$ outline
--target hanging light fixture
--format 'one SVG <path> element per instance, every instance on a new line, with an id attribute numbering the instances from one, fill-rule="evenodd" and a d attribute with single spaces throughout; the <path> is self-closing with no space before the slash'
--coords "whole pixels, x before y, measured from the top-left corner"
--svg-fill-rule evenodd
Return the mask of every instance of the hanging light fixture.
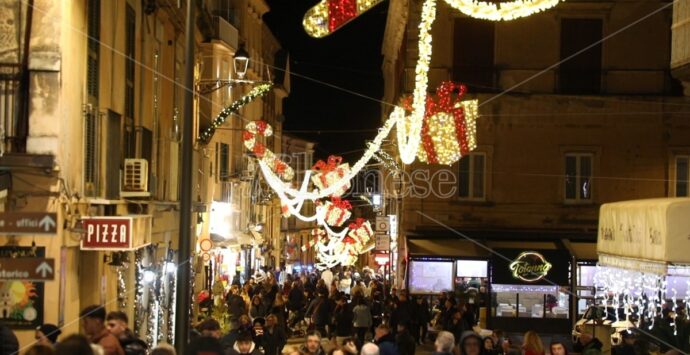
<path id="1" fill-rule="evenodd" d="M 235 73 L 236 73 L 239 79 L 243 79 L 245 76 L 247 71 L 249 60 L 249 53 L 245 49 L 243 44 L 241 44 L 238 49 L 235 53 L 233 58 L 234 64 Z"/>

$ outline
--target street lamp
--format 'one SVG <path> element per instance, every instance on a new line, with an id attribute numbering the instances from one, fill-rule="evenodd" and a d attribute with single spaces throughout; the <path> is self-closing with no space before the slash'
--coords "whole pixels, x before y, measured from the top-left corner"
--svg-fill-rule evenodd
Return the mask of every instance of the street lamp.
<path id="1" fill-rule="evenodd" d="M 246 74 L 248 68 L 249 58 L 249 54 L 245 49 L 243 44 L 241 44 L 238 49 L 235 53 L 233 59 L 234 69 L 239 79 L 243 79 Z"/>
<path id="2" fill-rule="evenodd" d="M 233 57 L 233 66 L 237 78 L 233 79 L 207 79 L 199 80 L 196 85 L 199 92 L 203 95 L 211 93 L 222 88 L 239 84 L 259 84 L 264 82 L 262 81 L 256 81 L 243 79 L 246 75 L 250 58 L 248 53 L 245 49 L 243 44 L 238 48 Z"/>

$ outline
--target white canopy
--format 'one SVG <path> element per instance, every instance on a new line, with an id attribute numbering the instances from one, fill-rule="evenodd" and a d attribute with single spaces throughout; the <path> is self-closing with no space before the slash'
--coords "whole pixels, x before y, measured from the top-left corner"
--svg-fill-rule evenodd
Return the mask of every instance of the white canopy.
<path id="1" fill-rule="evenodd" d="M 663 198 L 659 199 L 636 200 L 611 203 L 602 205 L 600 211 L 597 249 L 600 264 L 660 274 L 667 274 L 667 264 L 690 264 L 690 198 Z"/>

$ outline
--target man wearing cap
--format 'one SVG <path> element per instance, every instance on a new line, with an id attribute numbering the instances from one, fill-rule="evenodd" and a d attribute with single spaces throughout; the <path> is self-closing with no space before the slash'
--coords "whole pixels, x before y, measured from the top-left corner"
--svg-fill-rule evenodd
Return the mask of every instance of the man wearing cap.
<path id="1" fill-rule="evenodd" d="M 104 351 L 104 355 L 125 355 L 124 351 L 121 346 L 117 338 L 106 329 L 105 323 L 106 313 L 104 307 L 97 305 L 92 305 L 83 309 L 80 314 L 82 328 L 85 334 L 92 344 L 100 345 Z"/>

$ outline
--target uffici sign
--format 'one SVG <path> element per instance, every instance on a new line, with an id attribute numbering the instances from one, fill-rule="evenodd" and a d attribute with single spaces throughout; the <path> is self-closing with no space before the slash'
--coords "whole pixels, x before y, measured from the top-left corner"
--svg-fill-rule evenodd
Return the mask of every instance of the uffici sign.
<path id="1" fill-rule="evenodd" d="M 515 260 L 510 263 L 509 267 L 514 278 L 527 282 L 535 282 L 545 278 L 552 266 L 552 264 L 547 261 L 541 254 L 533 251 L 527 251 L 521 253 Z"/>

